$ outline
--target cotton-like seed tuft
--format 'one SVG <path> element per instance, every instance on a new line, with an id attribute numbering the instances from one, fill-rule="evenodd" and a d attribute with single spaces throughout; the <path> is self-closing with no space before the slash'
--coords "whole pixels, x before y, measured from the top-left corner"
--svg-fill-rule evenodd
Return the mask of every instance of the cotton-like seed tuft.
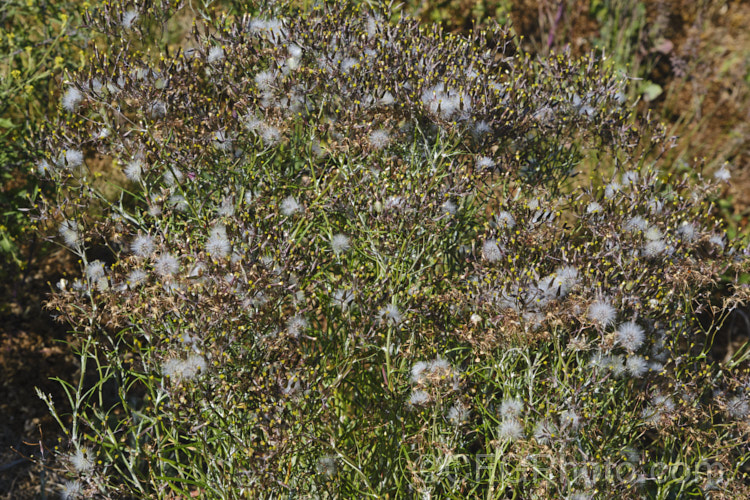
<path id="1" fill-rule="evenodd" d="M 519 417 L 523 411 L 524 407 L 523 403 L 520 399 L 516 398 L 507 398 L 503 400 L 500 409 L 500 415 L 505 418 L 515 417 Z"/>
<path id="2" fill-rule="evenodd" d="M 394 103 L 395 101 L 394 96 L 389 92 L 385 92 L 383 96 L 380 98 L 379 102 L 381 105 L 388 106 Z"/>
<path id="3" fill-rule="evenodd" d="M 446 200 L 441 206 L 442 211 L 447 214 L 451 215 L 455 215 L 457 210 L 456 204 L 450 200 Z"/>
<path id="4" fill-rule="evenodd" d="M 37 161 L 36 169 L 38 174 L 42 176 L 52 173 L 53 169 L 52 167 L 46 159 L 43 159 L 38 162 Z"/>
<path id="5" fill-rule="evenodd" d="M 602 362 L 604 367 L 611 372 L 614 377 L 619 378 L 624 375 L 626 370 L 625 363 L 623 356 L 616 354 L 604 356 Z"/>
<path id="6" fill-rule="evenodd" d="M 689 222 L 683 222 L 679 227 L 677 231 L 684 241 L 690 243 L 694 241 L 697 236 L 697 232 L 696 228 L 694 224 Z"/>
<path id="7" fill-rule="evenodd" d="M 333 295 L 332 301 L 333 305 L 342 309 L 343 310 L 347 310 L 350 304 L 354 300 L 354 295 L 351 290 L 341 289 L 337 289 Z"/>
<path id="8" fill-rule="evenodd" d="M 77 480 L 73 481 L 66 481 L 62 484 L 61 489 L 60 495 L 62 500 L 75 500 L 81 498 L 83 490 L 83 486 L 81 482 Z"/>
<path id="9" fill-rule="evenodd" d="M 644 233 L 644 237 L 649 240 L 654 241 L 659 240 L 663 237 L 663 233 L 655 226 L 649 226 Z"/>
<path id="10" fill-rule="evenodd" d="M 388 304 L 383 308 L 381 309 L 379 314 L 382 321 L 386 322 L 393 325 L 399 325 L 403 320 L 403 316 L 398 307 L 394 304 Z"/>
<path id="11" fill-rule="evenodd" d="M 446 417 L 451 423 L 455 425 L 459 425 L 468 419 L 469 411 L 465 405 L 460 402 L 456 402 L 448 411 Z"/>
<path id="12" fill-rule="evenodd" d="M 590 215 L 598 215 L 604 210 L 602 206 L 598 202 L 594 201 L 594 202 L 589 203 L 586 208 L 586 213 Z"/>
<path id="13" fill-rule="evenodd" d="M 723 237 L 718 235 L 713 235 L 709 238 L 709 242 L 713 245 L 723 250 L 725 246 L 725 242 Z"/>
<path id="14" fill-rule="evenodd" d="M 141 160 L 135 159 L 127 164 L 124 169 L 124 173 L 126 177 L 130 180 L 134 182 L 140 182 L 143 172 L 143 164 Z"/>
<path id="15" fill-rule="evenodd" d="M 341 62 L 340 67 L 342 73 L 347 73 L 356 68 L 359 67 L 359 62 L 357 59 L 349 57 L 351 58 L 346 58 Z"/>
<path id="16" fill-rule="evenodd" d="M 191 354 L 185 359 L 175 357 L 167 359 L 162 365 L 162 375 L 169 377 L 174 380 L 191 379 L 195 377 L 200 373 L 205 373 L 207 366 L 206 360 L 201 356 L 195 354 Z"/>
<path id="17" fill-rule="evenodd" d="M 65 152 L 64 161 L 64 165 L 68 168 L 75 168 L 80 166 L 83 164 L 84 158 L 83 154 L 81 151 L 74 149 L 69 149 Z"/>
<path id="18" fill-rule="evenodd" d="M 75 112 L 78 107 L 83 99 L 83 95 L 77 88 L 73 87 L 69 87 L 63 96 L 62 101 L 62 107 L 67 111 L 71 112 Z"/>
<path id="19" fill-rule="evenodd" d="M 254 78 L 255 83 L 259 90 L 263 91 L 267 91 L 271 89 L 275 82 L 276 78 L 272 72 L 268 71 L 263 71 L 256 74 Z"/>
<path id="20" fill-rule="evenodd" d="M 105 276 L 104 263 L 99 260 L 95 260 L 87 264 L 85 268 L 85 273 L 87 278 L 89 282 L 95 283 Z"/>
<path id="21" fill-rule="evenodd" d="M 288 217 L 300 211 L 301 207 L 294 196 L 289 196 L 282 200 L 280 206 L 280 210 L 283 216 Z"/>
<path id="22" fill-rule="evenodd" d="M 503 255 L 501 250 L 499 246 L 495 240 L 488 240 L 484 242 L 482 249 L 483 255 L 489 262 L 496 262 L 500 260 Z"/>
<path id="23" fill-rule="evenodd" d="M 640 216 L 635 216 L 630 218 L 626 224 L 625 227 L 626 230 L 631 232 L 640 231 L 645 231 L 648 226 L 648 222 L 644 218 Z"/>
<path id="24" fill-rule="evenodd" d="M 69 461 L 76 472 L 80 474 L 85 474 L 93 470 L 94 466 L 94 463 L 92 459 L 90 450 L 83 448 L 79 448 L 69 457 Z"/>
<path id="25" fill-rule="evenodd" d="M 223 60 L 225 55 L 222 47 L 218 46 L 214 46 L 209 49 L 207 57 L 207 63 L 212 64 L 219 62 Z"/>
<path id="26" fill-rule="evenodd" d="M 579 415 L 575 411 L 571 409 L 566 409 L 561 412 L 560 417 L 560 425 L 562 429 L 569 430 L 575 430 L 579 428 L 581 424 L 581 420 Z"/>
<path id="27" fill-rule="evenodd" d="M 248 30 L 251 34 L 268 39 L 274 43 L 282 42 L 286 37 L 286 31 L 281 20 L 279 19 L 252 19 L 248 24 Z"/>
<path id="28" fill-rule="evenodd" d="M 402 210 L 405 206 L 405 202 L 402 196 L 392 195 L 386 200 L 384 209 L 389 210 Z"/>
<path id="29" fill-rule="evenodd" d="M 258 129 L 258 134 L 262 141 L 265 146 L 270 147 L 274 146 L 281 142 L 282 136 L 280 130 L 275 127 L 265 124 L 264 124 Z"/>
<path id="30" fill-rule="evenodd" d="M 227 217 L 232 217 L 235 212 L 235 204 L 233 196 L 225 196 L 222 200 L 220 205 L 217 210 L 217 215 Z M 251 197 L 253 195 L 250 193 Z M 247 195 L 249 192 L 245 194 Z"/>
<path id="31" fill-rule="evenodd" d="M 542 444 L 547 444 L 551 443 L 553 439 L 557 437 L 558 432 L 553 423 L 547 420 L 543 420 L 538 422 L 534 430 L 534 439 L 538 442 Z"/>
<path id="32" fill-rule="evenodd" d="M 343 234 L 337 234 L 332 237 L 331 242 L 331 246 L 335 254 L 338 255 L 346 251 L 350 248 L 350 238 Z"/>
<path id="33" fill-rule="evenodd" d="M 727 413 L 733 418 L 737 420 L 741 420 L 746 418 L 750 412 L 750 405 L 746 397 L 742 396 L 736 396 L 729 400 L 727 404 Z"/>
<path id="34" fill-rule="evenodd" d="M 295 315 L 287 320 L 287 332 L 292 336 L 296 338 L 306 329 L 308 325 L 307 320 L 303 316 L 299 315 Z"/>
<path id="35" fill-rule="evenodd" d="M 639 378 L 643 377 L 649 370 L 648 363 L 644 357 L 637 355 L 632 355 L 627 358 L 625 365 L 627 372 L 634 377 Z"/>
<path id="36" fill-rule="evenodd" d="M 479 170 L 490 170 L 495 167 L 495 163 L 490 157 L 482 156 L 476 159 L 476 168 Z"/>
<path id="37" fill-rule="evenodd" d="M 590 305 L 588 309 L 587 316 L 592 322 L 596 323 L 602 327 L 606 327 L 612 324 L 616 317 L 617 311 L 607 300 L 598 300 Z"/>
<path id="38" fill-rule="evenodd" d="M 188 203 L 184 196 L 180 195 L 172 195 L 168 200 L 168 205 L 172 207 L 175 211 L 184 212 L 188 209 Z"/>
<path id="39" fill-rule="evenodd" d="M 134 10 L 135 9 L 131 9 L 126 11 L 123 15 L 121 23 L 122 27 L 127 30 L 132 29 L 134 24 L 138 20 L 139 15 L 138 11 Z"/>
<path id="40" fill-rule="evenodd" d="M 82 241 L 79 231 L 78 225 L 76 222 L 69 220 L 65 220 L 60 224 L 59 232 L 63 239 L 66 245 L 70 247 L 77 247 Z"/>
<path id="41" fill-rule="evenodd" d="M 604 195 L 607 200 L 613 199 L 616 195 L 623 188 L 617 181 L 613 181 L 605 186 L 605 191 Z"/>
<path id="42" fill-rule="evenodd" d="M 389 145 L 391 141 L 391 137 L 387 131 L 380 129 L 382 130 L 376 130 L 370 133 L 369 138 L 370 143 L 375 150 L 381 150 L 385 148 Z"/>
<path id="43" fill-rule="evenodd" d="M 425 90 L 422 95 L 422 102 L 429 113 L 436 117 L 444 120 L 459 119 L 465 119 L 470 117 L 469 113 L 472 108 L 472 101 L 470 96 L 464 92 L 459 92 L 449 88 L 444 84 L 439 84 L 431 88 Z"/>
<path id="44" fill-rule="evenodd" d="M 156 274 L 162 277 L 168 277 L 176 274 L 179 270 L 179 261 L 176 257 L 169 253 L 163 253 L 158 257 L 154 263 L 154 270 Z"/>
<path id="45" fill-rule="evenodd" d="M 224 130 L 219 130 L 214 132 L 212 138 L 212 144 L 217 150 L 226 152 L 229 151 L 231 152 L 233 141 L 232 137 Z"/>
<path id="46" fill-rule="evenodd" d="M 663 240 L 657 239 L 658 240 L 649 241 L 643 248 L 643 252 L 646 257 L 653 258 L 657 257 L 661 255 L 666 252 L 667 248 L 666 244 Z"/>
<path id="47" fill-rule="evenodd" d="M 724 166 L 717 170 L 714 174 L 714 176 L 717 180 L 727 182 L 731 179 L 731 174 L 729 170 L 729 169 Z"/>
<path id="48" fill-rule="evenodd" d="M 578 284 L 578 270 L 572 266 L 563 266 L 556 269 L 552 283 L 552 286 L 556 294 L 558 293 L 562 296 L 566 295 Z"/>
<path id="49" fill-rule="evenodd" d="M 134 269 L 128 274 L 127 283 L 131 289 L 135 287 L 143 282 L 148 278 L 148 274 L 144 270 L 140 269 Z"/>
<path id="50" fill-rule="evenodd" d="M 575 492 L 570 494 L 570 495 L 566 497 L 566 500 L 592 500 L 596 497 L 593 493 L 583 492 Z"/>
<path id="51" fill-rule="evenodd" d="M 499 439 L 506 441 L 515 441 L 521 439 L 523 436 L 523 427 L 519 420 L 515 418 L 504 418 L 501 422 L 497 430 Z"/>
<path id="52" fill-rule="evenodd" d="M 167 168 L 164 174 L 164 180 L 167 185 L 172 186 L 176 184 L 181 184 L 184 180 L 184 175 L 181 170 L 174 167 L 170 167 L 172 168 Z"/>
<path id="53" fill-rule="evenodd" d="M 628 171 L 623 173 L 621 179 L 624 186 L 628 187 L 637 182 L 639 176 L 638 172 L 634 171 Z"/>
<path id="54" fill-rule="evenodd" d="M 480 138 L 483 136 L 492 132 L 492 128 L 486 121 L 482 120 L 475 123 L 472 131 L 475 137 Z"/>
<path id="55" fill-rule="evenodd" d="M 437 358 L 431 361 L 428 366 L 428 370 L 431 375 L 438 377 L 445 377 L 451 374 L 452 368 L 448 360 L 441 357 L 437 357 Z"/>
<path id="56" fill-rule="evenodd" d="M 212 258 L 224 258 L 228 256 L 231 250 L 231 245 L 227 236 L 226 228 L 223 224 L 218 224 L 209 231 L 209 236 L 206 242 L 206 251 Z"/>
<path id="57" fill-rule="evenodd" d="M 288 44 L 287 49 L 289 53 L 290 57 L 296 58 L 298 59 L 302 56 L 303 52 L 302 48 L 299 46 L 295 44 Z"/>
<path id="58" fill-rule="evenodd" d="M 411 394 L 409 400 L 409 405 L 414 406 L 421 406 L 426 404 L 430 401 L 430 397 L 428 393 L 422 390 L 414 390 Z"/>
<path id="59" fill-rule="evenodd" d="M 516 224 L 515 219 L 512 214 L 506 211 L 500 211 L 495 217 L 495 222 L 499 228 L 508 229 L 512 229 Z"/>
<path id="60" fill-rule="evenodd" d="M 418 361 L 412 366 L 410 379 L 412 383 L 418 383 L 422 381 L 424 377 L 425 373 L 429 366 L 428 362 L 422 361 Z"/>
<path id="61" fill-rule="evenodd" d="M 637 324 L 633 320 L 620 325 L 617 330 L 616 333 L 618 343 L 626 349 L 631 352 L 638 350 L 642 345 L 644 341 L 644 330 Z"/>

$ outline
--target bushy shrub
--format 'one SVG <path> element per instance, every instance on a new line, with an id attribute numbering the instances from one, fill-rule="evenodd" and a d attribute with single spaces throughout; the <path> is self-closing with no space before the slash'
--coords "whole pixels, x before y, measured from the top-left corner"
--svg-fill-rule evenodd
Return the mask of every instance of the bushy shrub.
<path id="1" fill-rule="evenodd" d="M 712 337 L 728 312 L 749 296 L 733 277 L 747 268 L 747 253 L 728 242 L 710 213 L 718 179 L 682 180 L 659 168 L 658 157 L 669 145 L 654 125 L 632 119 L 620 80 L 591 58 L 531 60 L 504 31 L 490 29 L 462 38 L 403 18 L 391 24 L 390 13 L 345 6 L 316 6 L 305 12 L 275 6 L 262 16 L 196 21 L 192 38 L 176 51 L 133 49 L 141 23 L 165 23 L 172 13 L 166 3 L 159 12 L 112 10 L 93 15 L 89 23 L 118 40 L 63 92 L 63 111 L 37 168 L 58 190 L 41 208 L 40 217 L 81 260 L 82 276 L 60 284 L 48 306 L 76 329 L 82 366 L 78 384 L 68 385 L 70 417 L 46 398 L 69 436 L 67 458 L 72 476 L 63 494 L 150 498 L 197 495 L 204 498 L 295 497 L 590 498 L 614 493 L 662 498 L 722 490 L 731 496 L 743 491 L 748 432 L 748 377 L 741 355 L 720 366 L 708 357 Z M 116 162 L 117 174 L 104 177 L 96 168 L 102 158 Z"/>

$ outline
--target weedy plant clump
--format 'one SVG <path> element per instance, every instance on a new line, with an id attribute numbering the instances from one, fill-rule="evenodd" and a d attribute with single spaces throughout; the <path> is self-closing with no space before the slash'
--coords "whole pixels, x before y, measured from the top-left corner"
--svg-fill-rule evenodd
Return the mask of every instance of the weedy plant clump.
<path id="1" fill-rule="evenodd" d="M 712 212 L 720 177 L 676 177 L 658 161 L 670 144 L 655 125 L 635 119 L 625 96 L 625 82 L 593 57 L 531 59 L 499 27 L 457 37 L 382 10 L 346 5 L 312 7 L 306 11 L 264 2 L 244 16 L 198 16 L 191 37 L 177 47 L 143 43 L 142 29 L 157 32 L 181 11 L 166 3 L 142 9 L 111 5 L 89 14 L 87 26 L 113 40 L 110 48 L 93 54 L 87 68 L 65 82 L 59 115 L 37 170 L 56 187 L 56 197 L 42 200 L 39 218 L 81 260 L 81 277 L 59 283 L 48 306 L 76 331 L 82 369 L 65 402 L 46 401 L 68 435 L 60 449 L 70 470 L 63 497 L 340 498 L 556 498 L 734 496 L 746 491 L 750 381 L 743 352 L 719 363 L 709 356 L 713 338 L 729 312 L 749 297 L 738 276 L 748 268 L 748 252 L 728 241 Z M 111 160 L 116 170 L 102 175 L 101 162 Z"/>

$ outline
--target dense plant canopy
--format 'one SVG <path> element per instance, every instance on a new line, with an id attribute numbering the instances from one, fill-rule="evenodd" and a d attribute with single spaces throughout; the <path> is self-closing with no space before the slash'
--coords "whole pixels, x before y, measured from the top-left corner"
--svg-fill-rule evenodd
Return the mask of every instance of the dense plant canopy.
<path id="1" fill-rule="evenodd" d="M 737 276 L 747 268 L 748 251 L 729 242 L 710 213 L 720 177 L 676 177 L 657 162 L 669 145 L 657 125 L 634 118 L 622 77 L 593 57 L 574 59 L 565 54 L 534 60 L 498 27 L 458 36 L 381 11 L 349 6 L 315 6 L 304 12 L 273 5 L 246 16 L 196 19 L 191 38 L 175 49 L 157 42 L 174 11 L 168 3 L 145 10 L 106 8 L 89 14 L 87 24 L 112 42 L 64 87 L 60 114 L 36 168 L 57 193 L 41 202 L 39 217 L 82 262 L 81 278 L 60 283 L 49 307 L 77 331 L 82 367 L 79 384 L 68 385 L 72 422 L 64 422 L 66 410 L 47 401 L 67 430 L 71 476 L 64 495 L 166 498 L 176 494 L 216 498 L 299 496 L 465 498 L 473 497 L 584 498 L 623 492 L 660 498 L 701 494 L 714 488 L 740 492 L 748 442 L 748 377 L 740 356 L 720 369 L 707 356 L 712 337 L 730 311 L 749 295 Z M 111 160 L 114 174 L 99 167 Z"/>

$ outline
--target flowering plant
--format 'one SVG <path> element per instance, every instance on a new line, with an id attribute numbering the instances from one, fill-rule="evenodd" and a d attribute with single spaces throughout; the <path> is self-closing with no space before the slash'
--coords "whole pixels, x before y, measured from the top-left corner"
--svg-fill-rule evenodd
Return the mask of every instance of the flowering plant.
<path id="1" fill-rule="evenodd" d="M 78 384 L 66 384 L 72 409 L 70 426 L 43 394 L 68 433 L 74 482 L 66 484 L 65 495 L 234 498 L 274 496 L 473 496 L 572 497 L 627 490 L 662 497 L 744 486 L 735 479 L 747 457 L 747 382 L 742 354 L 720 367 L 709 361 L 711 339 L 730 310 L 749 296 L 736 277 L 747 268 L 747 253 L 728 242 L 710 211 L 718 178 L 675 178 L 658 163 L 668 144 L 656 125 L 635 120 L 623 96 L 625 82 L 592 57 L 575 61 L 560 55 L 538 61 L 520 52 L 505 31 L 489 28 L 465 38 L 378 11 L 344 5 L 314 7 L 304 14 L 278 5 L 272 15 L 196 19 L 191 39 L 176 50 L 139 50 L 138 33 L 169 21 L 173 8 L 167 3 L 148 12 L 103 10 L 90 16 L 88 25 L 111 35 L 112 45 L 66 86 L 58 123 L 37 170 L 56 186 L 56 197 L 41 205 L 40 216 L 81 259 L 83 275 L 71 283 L 61 282 L 48 306 L 78 331 L 81 372 Z M 654 470 L 654 465 L 679 461 L 697 472 L 684 480 Z M 598 474 L 591 466 L 624 468 L 628 474 Z M 113 171 L 101 172 L 102 158 L 112 162 Z"/>

